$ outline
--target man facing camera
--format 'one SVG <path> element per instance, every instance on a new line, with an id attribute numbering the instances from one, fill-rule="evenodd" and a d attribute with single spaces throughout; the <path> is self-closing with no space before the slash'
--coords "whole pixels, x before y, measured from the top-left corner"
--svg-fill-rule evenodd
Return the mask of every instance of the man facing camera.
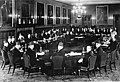
<path id="1" fill-rule="evenodd" d="M 30 59 L 30 62 L 31 66 L 37 65 L 36 53 L 34 49 L 34 43 L 32 42 L 30 42 L 27 50 L 26 54 L 29 55 Z"/>
<path id="2" fill-rule="evenodd" d="M 91 46 L 87 46 L 86 48 L 86 52 L 83 59 L 79 59 L 78 61 L 78 65 L 86 67 L 88 66 L 88 58 L 92 55 L 93 51 L 92 53 L 92 47 Z M 82 60 L 82 61 L 81 62 L 81 60 Z"/>

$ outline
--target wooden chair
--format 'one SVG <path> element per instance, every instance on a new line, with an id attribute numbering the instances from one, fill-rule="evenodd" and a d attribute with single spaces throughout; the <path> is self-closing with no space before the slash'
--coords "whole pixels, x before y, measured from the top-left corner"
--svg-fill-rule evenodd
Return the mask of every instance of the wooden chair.
<path id="1" fill-rule="evenodd" d="M 25 74 L 25 72 L 28 72 L 28 78 L 30 75 L 30 73 L 37 72 L 39 72 L 39 67 L 37 65 L 33 66 L 31 66 L 30 61 L 30 57 L 26 54 L 23 55 L 24 63 L 24 70 L 23 77 Z"/>
<path id="2" fill-rule="evenodd" d="M 9 59 L 7 54 L 5 54 L 5 51 L 1 49 L 2 59 L 2 63 L 1 67 L 3 71 L 5 67 L 7 65 L 9 65 Z"/>
<path id="3" fill-rule="evenodd" d="M 84 71 L 87 72 L 87 75 L 89 79 L 89 75 L 90 71 L 93 71 L 94 72 L 94 76 L 95 76 L 95 64 L 97 56 L 91 55 L 88 59 L 88 66 L 86 67 L 80 66 L 80 69 L 78 69 L 79 73 L 79 77 L 80 75 L 80 71 Z"/>
<path id="4" fill-rule="evenodd" d="M 56 55 L 58 56 L 54 56 L 52 57 L 53 67 L 53 74 L 56 74 L 57 71 L 57 74 L 62 73 L 63 75 L 64 71 L 63 58 L 63 56 Z"/>
<path id="5" fill-rule="evenodd" d="M 107 73 L 107 68 L 106 70 L 107 62 L 107 57 L 108 57 L 107 53 L 102 50 L 101 49 L 100 58 L 100 62 L 99 60 L 100 63 L 99 68 L 99 72 L 101 76 L 101 68 L 104 68 L 105 69 L 105 73 Z"/>
<path id="6" fill-rule="evenodd" d="M 68 59 L 66 60 L 65 61 L 65 69 L 64 70 L 65 74 L 72 74 L 73 72 L 72 60 Z"/>
<path id="7" fill-rule="evenodd" d="M 116 49 L 110 53 L 110 69 L 112 72 L 112 65 L 113 63 L 115 70 L 116 68 L 116 62 L 117 50 Z"/>
<path id="8" fill-rule="evenodd" d="M 8 56 L 10 61 L 8 73 L 9 74 L 11 68 L 13 65 L 13 69 L 12 76 L 14 73 L 16 68 L 21 68 L 23 66 L 21 62 L 23 61 L 21 60 L 22 61 L 18 61 L 18 63 L 16 63 L 14 62 L 14 58 L 12 52 L 8 52 Z"/>
<path id="9" fill-rule="evenodd" d="M 119 54 L 118 54 L 120 50 L 120 43 L 118 41 L 116 48 L 116 57 L 118 61 L 120 58 L 119 59 Z"/>

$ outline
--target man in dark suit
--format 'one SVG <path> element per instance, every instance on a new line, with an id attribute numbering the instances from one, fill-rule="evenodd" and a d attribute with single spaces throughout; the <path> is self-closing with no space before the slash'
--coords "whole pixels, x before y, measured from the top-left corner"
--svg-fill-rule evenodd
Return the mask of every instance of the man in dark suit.
<path id="1" fill-rule="evenodd" d="M 11 51 L 13 55 L 14 63 L 18 63 L 22 64 L 23 63 L 21 58 L 23 57 L 22 51 L 21 53 L 20 51 L 21 47 L 19 42 L 16 42 L 16 44 L 12 50 Z"/>
<path id="2" fill-rule="evenodd" d="M 114 31 L 112 32 L 111 33 L 111 38 L 110 43 L 108 47 L 109 51 L 111 52 L 115 50 L 117 46 L 117 44 L 116 37 L 117 33 L 118 32 Z"/>
<path id="3" fill-rule="evenodd" d="M 31 34 L 29 34 L 28 34 L 26 39 L 25 37 L 25 42 L 27 43 L 31 42 Z"/>
<path id="4" fill-rule="evenodd" d="M 26 53 L 28 56 L 29 54 L 30 60 L 31 67 L 32 66 L 39 64 L 37 62 L 36 56 L 36 52 L 34 50 L 34 43 L 32 42 L 30 42 Z"/>
<path id="5" fill-rule="evenodd" d="M 92 47 L 91 46 L 87 46 L 86 49 L 87 50 L 85 54 L 84 52 L 84 57 L 78 60 L 77 64 L 79 65 L 77 66 L 82 66 L 87 67 L 88 65 L 88 58 L 92 55 L 93 51 L 92 53 Z"/>
<path id="6" fill-rule="evenodd" d="M 95 53 L 97 56 L 96 62 L 95 65 L 96 69 L 98 67 L 100 67 L 101 56 L 103 52 L 103 50 L 101 46 L 101 44 L 98 40 L 98 42 L 96 42 L 96 46 Z"/>
<path id="7" fill-rule="evenodd" d="M 63 56 L 65 55 L 64 50 L 63 42 L 59 42 L 58 45 L 58 49 L 56 53 L 56 55 Z"/>
<path id="8" fill-rule="evenodd" d="M 92 51 L 92 47 L 91 46 L 87 46 L 86 49 L 86 53 L 84 53 L 84 57 L 80 59 L 76 62 L 76 68 L 75 66 L 74 70 L 77 74 L 78 76 L 78 72 L 79 66 L 88 67 L 88 58 L 91 56 L 93 52 Z"/>
<path id="9" fill-rule="evenodd" d="M 9 64 L 8 52 L 9 50 L 8 46 L 8 42 L 6 41 L 4 41 L 3 44 L 3 49 L 2 47 L 4 59 L 5 60 L 5 64 Z"/>
<path id="10" fill-rule="evenodd" d="M 92 53 L 92 47 L 91 46 L 87 46 L 87 49 L 85 50 L 87 50 L 84 56 L 83 61 L 81 65 L 82 66 L 83 66 L 87 67 L 88 65 L 88 58 L 92 55 L 93 51 Z"/>
<path id="11" fill-rule="evenodd" d="M 35 52 L 39 52 L 40 50 L 41 45 L 37 42 L 39 41 L 34 41 L 34 48 Z"/>

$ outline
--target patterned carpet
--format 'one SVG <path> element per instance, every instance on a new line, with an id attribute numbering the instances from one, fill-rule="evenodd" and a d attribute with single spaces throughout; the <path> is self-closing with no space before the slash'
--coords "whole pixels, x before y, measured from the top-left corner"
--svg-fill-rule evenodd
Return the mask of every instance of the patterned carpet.
<path id="1" fill-rule="evenodd" d="M 74 82 L 78 81 L 81 82 L 90 82 L 88 81 L 97 82 L 95 81 L 99 82 L 103 82 L 105 81 L 109 82 L 116 81 L 120 81 L 120 73 L 119 62 L 117 59 L 117 70 L 113 70 L 113 71 L 112 73 L 109 69 L 109 66 L 107 70 L 108 74 L 109 75 L 105 75 L 104 70 L 102 70 L 102 75 L 100 76 L 99 72 L 96 72 L 96 77 L 93 77 L 93 74 L 90 75 L 90 79 L 89 80 L 85 74 L 83 72 L 81 76 L 71 75 L 61 75 L 57 76 L 49 77 L 45 75 L 41 75 L 40 73 L 36 73 L 32 74 L 31 75 L 28 79 L 27 77 L 27 73 L 23 78 L 23 71 L 19 69 L 17 69 L 16 68 L 15 73 L 12 77 L 11 73 L 9 74 L 7 74 L 8 68 L 7 66 L 4 70 L 0 69 L 0 82 L 57 82 L 55 81 L 60 82 L 71 82 L 69 81 Z M 12 73 L 12 70 L 11 71 Z"/>

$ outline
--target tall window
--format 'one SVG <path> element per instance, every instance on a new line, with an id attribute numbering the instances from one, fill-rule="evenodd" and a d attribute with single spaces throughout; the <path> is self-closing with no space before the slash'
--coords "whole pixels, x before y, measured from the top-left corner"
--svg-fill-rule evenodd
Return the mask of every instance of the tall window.
<path id="1" fill-rule="evenodd" d="M 71 21 L 71 9 L 68 9 L 68 22 L 70 25 Z"/>
<path id="2" fill-rule="evenodd" d="M 44 25 L 44 4 L 40 3 L 37 3 L 37 25 Z"/>
<path id="3" fill-rule="evenodd" d="M 30 15 L 30 9 L 29 4 L 22 4 L 21 8 L 22 6 L 22 10 L 21 14 L 22 12 L 21 23 L 22 25 L 26 25 L 29 24 L 29 20 L 31 24 Z M 19 22 L 18 21 L 18 23 L 19 23 Z"/>
<path id="4" fill-rule="evenodd" d="M 51 5 L 47 5 L 47 17 L 48 15 L 47 19 L 47 23 L 48 25 L 52 25 L 53 23 L 53 6 Z"/>
<path id="5" fill-rule="evenodd" d="M 30 15 L 29 11 L 30 9 L 29 8 L 29 4 L 22 4 L 22 17 L 24 18 L 25 17 L 29 17 L 29 13 Z"/>
<path id="6" fill-rule="evenodd" d="M 63 24 L 66 24 L 66 10 L 67 9 L 63 8 Z"/>
<path id="7" fill-rule="evenodd" d="M 56 24 L 60 24 L 60 7 L 56 7 Z"/>

